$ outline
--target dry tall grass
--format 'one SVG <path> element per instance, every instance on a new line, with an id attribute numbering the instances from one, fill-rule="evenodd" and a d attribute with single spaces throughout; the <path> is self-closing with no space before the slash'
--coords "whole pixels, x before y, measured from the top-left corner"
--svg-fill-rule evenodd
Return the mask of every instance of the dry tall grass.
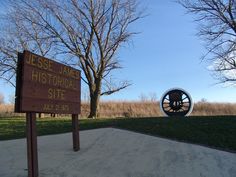
<path id="1" fill-rule="evenodd" d="M 16 113 L 14 113 L 14 105 L 10 104 L 0 104 L 0 117 L 9 117 L 18 116 L 22 116 L 22 114 Z"/>
<path id="2" fill-rule="evenodd" d="M 120 101 L 118 102 L 114 101 L 111 101 L 107 102 L 103 102 L 100 104 L 100 108 L 99 115 L 101 117 L 107 118 L 116 117 L 145 117 L 162 116 L 159 106 L 159 102 L 144 101 L 146 102 L 136 102 Z M 199 103 L 195 103 L 193 111 L 191 115 L 205 116 L 207 115 L 211 116 L 216 115 L 236 115 L 236 104 L 224 103 L 217 103 L 201 102 L 197 102 Z M 15 106 L 11 105 L 0 105 L 0 117 L 23 116 L 25 115 L 23 114 L 18 114 L 13 112 Z M 81 117 L 87 117 L 89 113 L 89 104 L 87 103 L 82 103 L 81 107 L 82 113 Z"/>
<path id="3" fill-rule="evenodd" d="M 203 102 L 199 102 L 194 105 L 193 111 L 191 115 L 200 115 L 204 116 L 211 115 L 236 115 L 236 103 L 215 103 Z"/>
<path id="4" fill-rule="evenodd" d="M 153 102 L 149 101 L 141 102 L 117 102 L 111 101 L 109 102 L 105 102 L 101 103 L 99 113 L 100 117 L 148 117 L 159 116 L 163 116 L 160 110 L 159 103 L 160 102 Z M 194 104 L 193 112 L 192 110 L 191 116 L 192 115 L 199 116 L 203 116 L 207 115 L 211 116 L 222 115 L 236 115 L 236 102 L 235 104 L 225 103 L 216 103 L 202 102 L 198 102 Z M 89 112 L 89 105 L 87 104 L 82 104 L 82 110 L 83 116 L 87 116 Z"/>
<path id="5" fill-rule="evenodd" d="M 102 117 L 146 117 L 159 116 L 161 115 L 158 103 L 156 102 L 126 102 L 128 101 L 120 102 L 110 101 L 108 102 L 102 102 L 100 105 L 99 116 Z M 89 105 L 87 104 L 82 104 L 82 116 L 88 116 L 89 112 Z"/>

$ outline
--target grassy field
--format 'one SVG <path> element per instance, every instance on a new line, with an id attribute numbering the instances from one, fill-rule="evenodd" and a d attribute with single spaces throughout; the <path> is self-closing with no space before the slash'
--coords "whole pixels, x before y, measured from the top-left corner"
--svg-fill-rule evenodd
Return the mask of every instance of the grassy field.
<path id="1" fill-rule="evenodd" d="M 104 102 L 100 102 L 100 108 L 99 113 L 100 117 L 112 118 L 117 117 L 152 117 L 162 116 L 159 106 L 159 102 L 155 101 L 129 101 L 131 102 L 125 101 L 108 101 Z M 198 102 L 194 104 L 193 113 L 192 111 L 191 115 L 196 116 L 205 116 L 228 115 L 236 115 L 236 104 L 230 103 L 214 103 L 206 102 L 202 101 L 204 102 Z M 13 111 L 14 105 L 1 105 L 0 103 L 0 117 L 2 117 L 23 116 L 25 114 L 14 113 Z M 82 117 L 87 117 L 89 114 L 89 104 L 87 103 L 82 103 L 81 106 Z"/>
<path id="2" fill-rule="evenodd" d="M 198 117 L 194 117 L 184 118 L 170 118 L 156 117 L 150 118 L 130 118 L 108 119 L 90 119 L 92 120 L 84 119 L 80 120 L 80 129 L 83 130 L 99 128 L 110 127 L 125 129 L 133 131 L 147 134 L 166 138 L 170 139 L 198 144 L 220 149 L 236 152 L 236 116 L 205 116 Z M 20 138 L 25 138 L 25 118 L 0 118 L 0 140 L 6 140 Z M 42 119 L 37 119 L 37 129 L 38 135 L 43 135 L 63 133 L 71 131 L 71 118 L 44 118 Z"/>

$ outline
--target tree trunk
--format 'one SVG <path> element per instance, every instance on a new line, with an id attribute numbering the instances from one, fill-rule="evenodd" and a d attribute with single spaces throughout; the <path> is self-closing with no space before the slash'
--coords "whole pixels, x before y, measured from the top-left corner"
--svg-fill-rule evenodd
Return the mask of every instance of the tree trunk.
<path id="1" fill-rule="evenodd" d="M 101 94 L 101 78 L 96 78 L 94 84 L 89 85 L 90 87 L 90 113 L 88 117 L 89 118 L 94 118 L 98 117 L 99 105 L 100 98 Z"/>
<path id="2" fill-rule="evenodd" d="M 90 94 L 90 113 L 88 117 L 89 118 L 94 118 L 98 117 L 99 103 L 100 98 L 100 94 L 99 92 L 95 92 L 95 93 Z"/>

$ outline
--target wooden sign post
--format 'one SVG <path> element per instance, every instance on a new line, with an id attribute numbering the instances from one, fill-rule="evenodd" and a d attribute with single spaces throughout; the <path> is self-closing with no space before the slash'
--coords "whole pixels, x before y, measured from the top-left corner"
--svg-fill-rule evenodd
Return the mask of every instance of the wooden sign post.
<path id="1" fill-rule="evenodd" d="M 79 133 L 79 125 L 78 118 L 78 114 L 72 114 L 72 125 L 73 141 L 73 147 L 74 151 L 78 151 L 80 148 Z"/>
<path id="2" fill-rule="evenodd" d="M 36 122 L 36 113 L 26 113 L 26 128 L 27 144 L 27 148 L 28 172 L 28 176 L 31 177 L 37 177 L 38 175 L 38 161 L 37 144 L 37 139 Z"/>
<path id="3" fill-rule="evenodd" d="M 59 63 L 44 57 L 32 53 L 27 51 L 18 54 L 17 72 L 16 85 L 16 89 L 15 112 L 26 113 L 26 122 L 27 144 L 28 168 L 28 177 L 38 177 L 38 162 L 37 143 L 36 120 L 36 113 L 70 114 L 72 115 L 72 128 L 73 150 L 77 152 L 80 148 L 79 135 L 79 125 L 78 116 L 81 112 L 81 73 L 80 71 L 68 66 Z"/>

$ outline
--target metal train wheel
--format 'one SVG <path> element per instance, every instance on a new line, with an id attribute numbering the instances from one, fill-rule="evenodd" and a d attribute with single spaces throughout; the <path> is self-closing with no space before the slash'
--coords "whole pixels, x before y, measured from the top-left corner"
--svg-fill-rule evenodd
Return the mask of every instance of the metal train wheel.
<path id="1" fill-rule="evenodd" d="M 191 96 L 184 90 L 179 88 L 174 88 L 165 92 L 162 97 L 160 101 L 160 108 L 164 115 L 172 117 L 175 116 L 187 116 L 191 113 L 193 108 L 193 104 Z"/>

